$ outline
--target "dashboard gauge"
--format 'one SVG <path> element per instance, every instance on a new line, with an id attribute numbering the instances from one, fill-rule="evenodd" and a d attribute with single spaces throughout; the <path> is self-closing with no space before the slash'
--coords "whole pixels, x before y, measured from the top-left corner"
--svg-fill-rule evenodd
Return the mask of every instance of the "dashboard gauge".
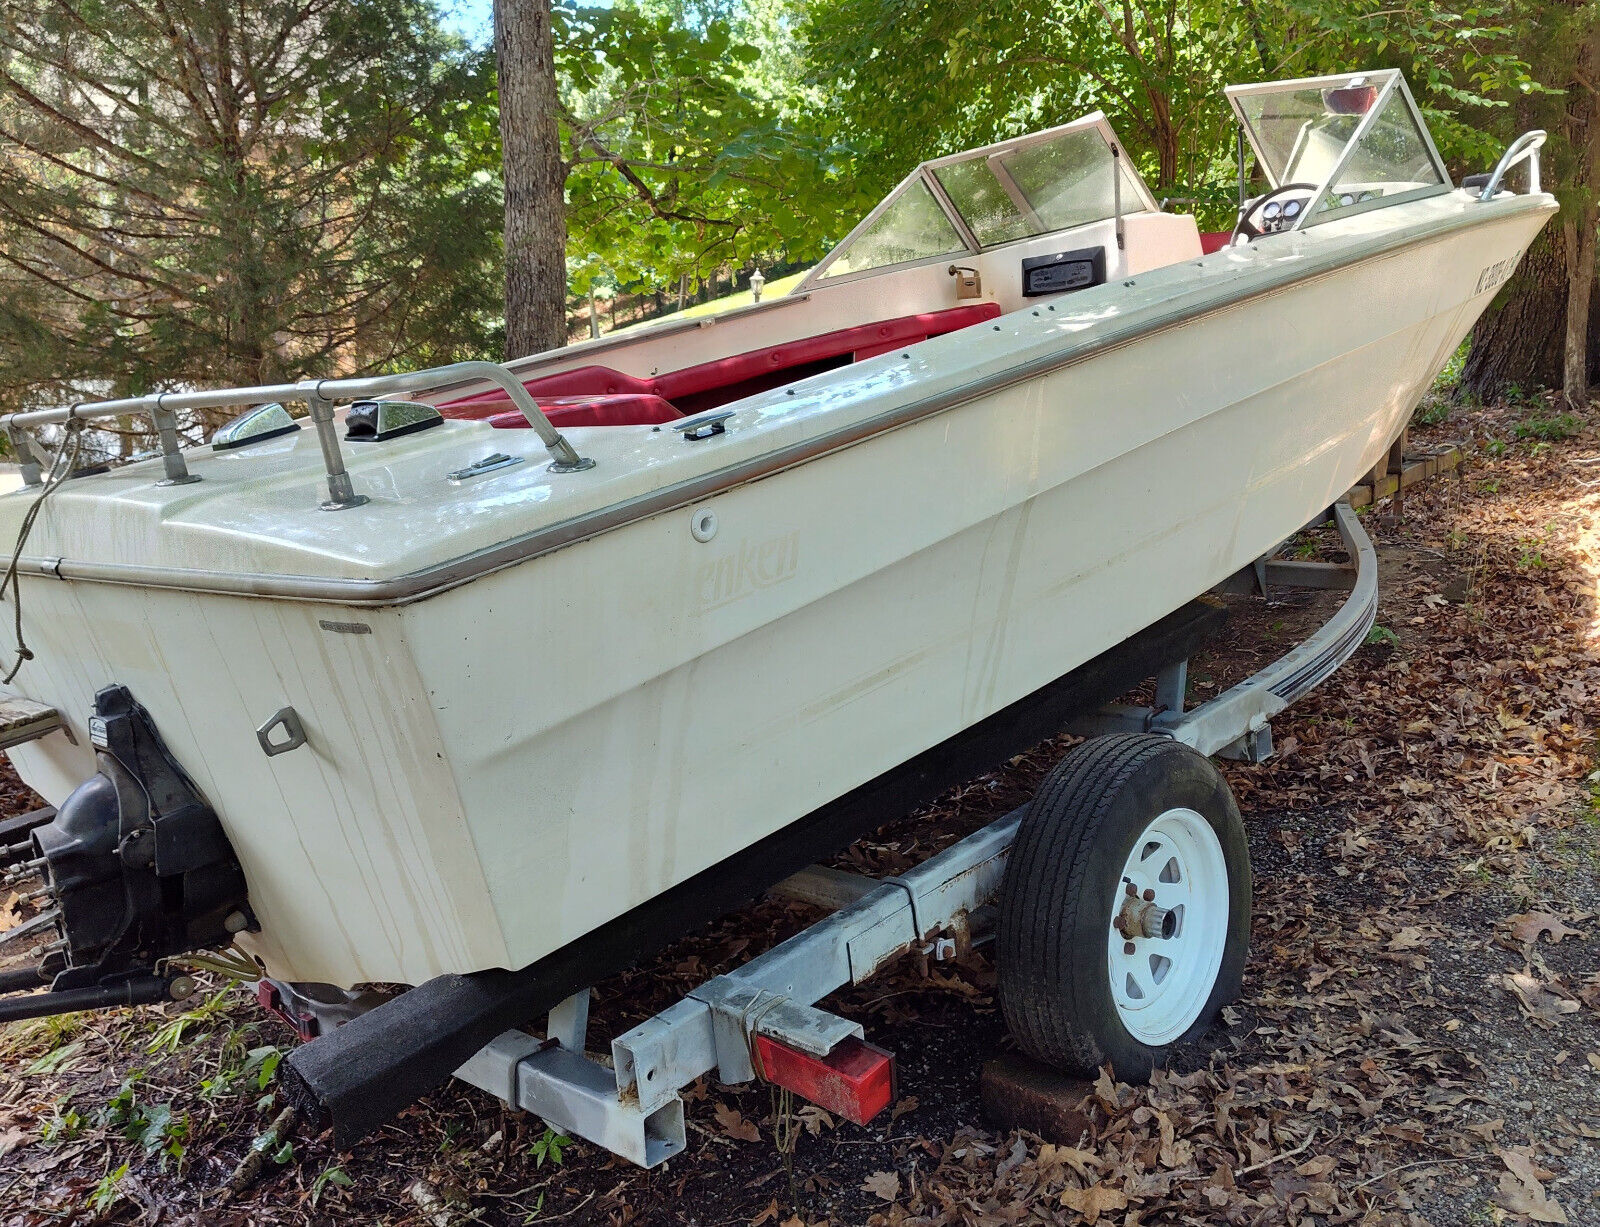
<path id="1" fill-rule="evenodd" d="M 1278 216 L 1280 212 L 1280 202 L 1272 201 L 1266 204 L 1263 208 L 1263 216 L 1267 218 L 1274 218 Z"/>
<path id="2" fill-rule="evenodd" d="M 1283 210 L 1283 216 L 1291 218 L 1296 216 L 1301 212 L 1302 206 L 1302 202 L 1297 200 L 1292 200 L 1285 203 Z"/>

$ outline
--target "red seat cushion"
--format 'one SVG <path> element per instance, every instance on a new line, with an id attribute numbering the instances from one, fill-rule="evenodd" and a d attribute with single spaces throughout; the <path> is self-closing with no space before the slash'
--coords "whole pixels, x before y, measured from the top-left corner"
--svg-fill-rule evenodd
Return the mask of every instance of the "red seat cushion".
<path id="1" fill-rule="evenodd" d="M 672 401 L 760 379 L 768 374 L 847 355 L 869 356 L 988 320 L 1002 314 L 998 303 L 986 302 L 941 311 L 904 316 L 894 319 L 842 329 L 718 359 L 654 377 L 655 391 Z"/>
<path id="2" fill-rule="evenodd" d="M 607 367 L 590 365 L 526 380 L 524 384 L 556 426 L 661 424 L 852 360 L 858 361 L 1000 316 L 998 303 L 983 302 L 840 329 L 691 366 L 649 378 L 628 375 Z M 514 428 L 527 424 L 503 390 L 495 389 L 438 405 L 446 418 L 489 419 L 495 426 Z"/>
<path id="3" fill-rule="evenodd" d="M 524 386 L 543 404 L 547 398 L 562 398 L 574 396 L 601 396 L 622 394 L 649 395 L 656 391 L 650 380 L 633 376 L 602 366 L 585 366 L 523 381 Z M 510 407 L 511 401 L 504 391 L 497 388 L 482 393 L 445 402 L 437 406 L 443 416 L 450 418 L 480 419 Z"/>
<path id="4" fill-rule="evenodd" d="M 1203 254 L 1211 254 L 1228 246 L 1232 236 L 1231 232 L 1202 232 L 1200 236 Z"/>
<path id="5" fill-rule="evenodd" d="M 552 424 L 559 429 L 568 427 L 663 424 L 684 416 L 660 396 L 638 393 L 624 393 L 615 395 L 556 397 L 538 397 L 538 403 Z M 513 409 L 491 414 L 486 420 L 495 428 L 527 428 L 531 424 L 520 410 Z"/>

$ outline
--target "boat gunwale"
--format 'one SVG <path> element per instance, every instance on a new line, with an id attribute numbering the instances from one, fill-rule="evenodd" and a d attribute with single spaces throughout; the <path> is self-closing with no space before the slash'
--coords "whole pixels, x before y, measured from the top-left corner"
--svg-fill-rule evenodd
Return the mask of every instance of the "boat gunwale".
<path id="1" fill-rule="evenodd" d="M 1308 261 L 1288 271 L 1267 270 L 1260 284 L 1239 294 L 1222 294 L 1204 307 L 1153 313 L 1152 317 L 1118 329 L 1092 330 L 1084 340 L 817 435 L 655 490 L 550 524 L 502 542 L 389 579 L 361 579 L 145 566 L 137 563 L 83 562 L 60 557 L 23 556 L 16 561 L 19 576 L 366 608 L 397 607 L 424 600 L 567 547 L 788 470 L 1015 385 L 1097 358 L 1126 346 L 1247 303 L 1270 297 L 1406 248 L 1426 246 L 1466 230 L 1523 213 L 1552 211 L 1558 206 L 1548 192 L 1486 202 L 1487 210 L 1471 209 L 1428 226 L 1410 226 Z"/>

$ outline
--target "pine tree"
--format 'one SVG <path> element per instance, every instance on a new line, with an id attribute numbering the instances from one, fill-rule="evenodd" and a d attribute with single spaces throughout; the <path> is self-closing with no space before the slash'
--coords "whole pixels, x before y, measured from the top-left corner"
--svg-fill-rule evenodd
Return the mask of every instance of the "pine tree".
<path id="1" fill-rule="evenodd" d="M 8 405 L 221 382 L 250 383 L 482 354 L 494 344 L 498 234 L 490 80 L 463 47 L 440 34 L 431 9 L 410 0 L 259 0 L 246 6 L 222 0 L 0 0 L 0 393 Z"/>

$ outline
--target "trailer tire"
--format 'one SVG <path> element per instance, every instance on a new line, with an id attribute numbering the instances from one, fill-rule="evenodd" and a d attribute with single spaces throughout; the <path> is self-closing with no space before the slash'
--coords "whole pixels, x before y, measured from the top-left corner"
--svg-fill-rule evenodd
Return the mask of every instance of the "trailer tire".
<path id="1" fill-rule="evenodd" d="M 1116 733 L 1077 745 L 1048 776 L 1028 807 L 1011 851 L 1001 892 L 996 955 L 1002 1012 L 1015 1041 L 1029 1056 L 1071 1073 L 1089 1075 L 1108 1062 L 1120 1079 L 1142 1080 L 1163 1063 L 1172 1046 L 1199 1033 L 1240 991 L 1250 929 L 1251 873 L 1242 817 L 1224 779 L 1208 758 L 1166 736 Z"/>

